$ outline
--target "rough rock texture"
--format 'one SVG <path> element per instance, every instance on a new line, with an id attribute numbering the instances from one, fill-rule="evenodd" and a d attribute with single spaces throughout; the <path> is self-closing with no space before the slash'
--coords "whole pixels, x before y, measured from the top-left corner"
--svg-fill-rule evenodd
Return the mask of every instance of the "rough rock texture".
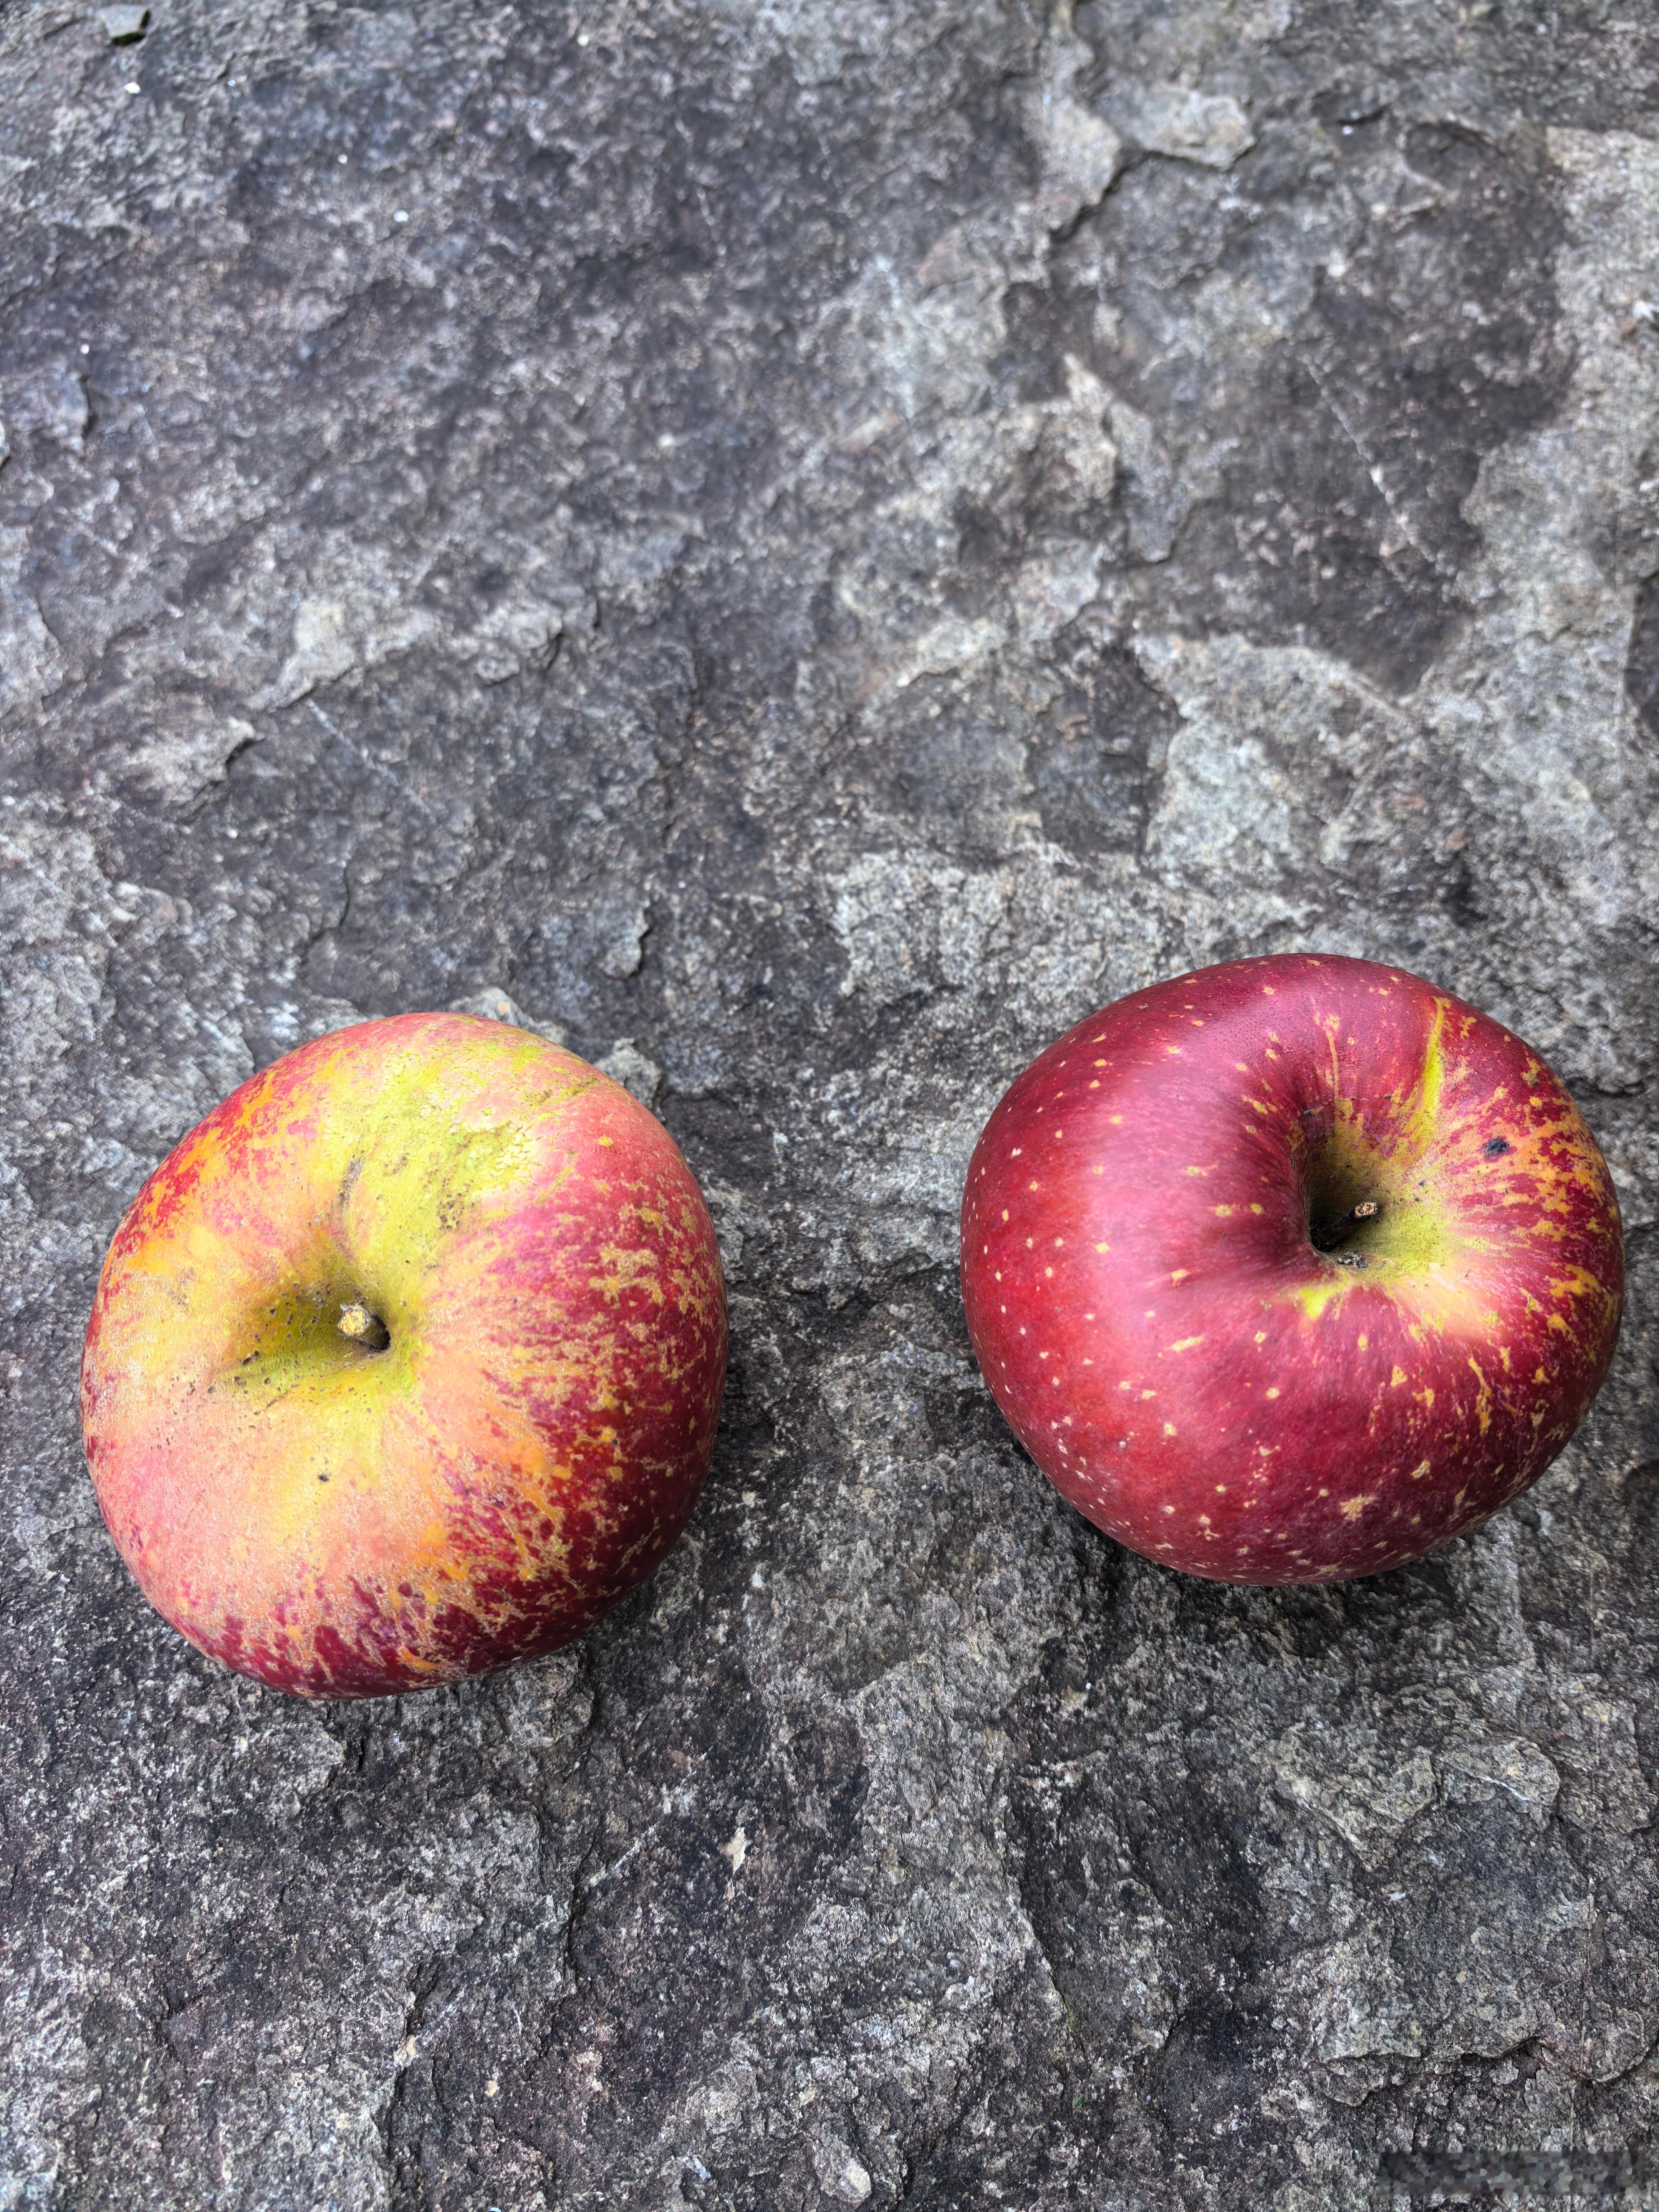
<path id="1" fill-rule="evenodd" d="M 1614 2174 L 1659 2108 L 1659 1876 L 1653 1850 L 1659 1613 L 1659 1383 L 1654 1373 L 1659 1054 L 1659 19 L 1638 0 L 1106 0 L 1050 15 L 1035 0 L 158 1 L 149 12 L 16 2 L 0 18 L 0 674 L 4 1274 L 3 2206 L 1024 2209 L 1110 2212 L 1403 2206 L 1423 2155 L 1534 2153 L 1541 2176 Z M 73 1379 L 101 1248 L 144 1171 L 239 1078 L 301 1038 L 365 1014 L 454 1003 L 526 1012 L 651 1096 L 711 1193 L 728 1259 L 736 1360 L 719 1460 L 687 1538 L 650 1587 L 578 1648 L 514 1677 L 386 1706 L 308 1708 L 218 1674 L 149 1616 L 104 1536 L 78 1452 Z M 1302 945 L 1400 961 L 1481 1003 L 1549 1054 L 1604 1140 L 1626 1203 L 1635 1287 L 1617 1367 L 1580 1441 L 1528 1498 L 1412 1571 L 1306 1595 L 1224 1590 L 1143 1565 L 1069 1515 L 1013 1446 L 971 1367 L 953 1275 L 956 1192 L 976 1127 L 1018 1066 L 1093 1004 L 1206 959 Z"/>

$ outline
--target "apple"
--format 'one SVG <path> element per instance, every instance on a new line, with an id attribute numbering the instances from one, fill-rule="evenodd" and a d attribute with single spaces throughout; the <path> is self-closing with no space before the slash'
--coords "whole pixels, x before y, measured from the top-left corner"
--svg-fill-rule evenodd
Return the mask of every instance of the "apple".
<path id="1" fill-rule="evenodd" d="M 1246 1583 L 1308 1583 L 1383 1572 L 1474 1527 L 1534 1481 L 1573 1434 L 1606 1373 L 1620 1323 L 1624 1267 L 1617 1201 L 1600 1151 L 1562 1085 L 1535 1052 L 1499 1024 L 1419 977 L 1358 959 L 1297 954 L 1226 962 L 1128 996 L 1074 1027 L 1019 1075 L 985 1124 L 969 1166 L 962 1214 L 963 1285 L 969 1334 L 987 1383 L 1017 1436 L 1061 1494 L 1097 1527 L 1145 1557 L 1210 1579 Z"/>
<path id="2" fill-rule="evenodd" d="M 710 1463 L 727 1356 L 724 1282 L 714 1230 L 700 1189 L 671 1137 L 628 1092 L 568 1052 L 523 1031 L 466 1015 L 417 1012 L 322 1036 L 249 1079 L 187 1135 L 145 1183 L 111 1243 L 88 1327 L 81 1379 L 86 1452 L 106 1523 L 145 1595 L 173 1627 L 226 1666 L 309 1698 L 361 1698 L 419 1689 L 516 1664 L 580 1634 L 653 1572 L 685 1523 Z"/>

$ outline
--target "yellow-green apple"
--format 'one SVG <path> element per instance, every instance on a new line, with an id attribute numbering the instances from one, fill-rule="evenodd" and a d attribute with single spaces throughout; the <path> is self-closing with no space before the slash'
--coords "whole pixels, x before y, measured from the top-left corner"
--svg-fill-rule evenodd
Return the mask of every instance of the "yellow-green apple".
<path id="1" fill-rule="evenodd" d="M 147 1597 L 177 1630 L 226 1665 L 309 1697 L 359 1698 L 422 1688 L 528 1660 L 579 1635 L 653 1571 L 684 1524 L 709 1466 L 727 1356 L 723 1275 L 709 1214 L 692 1174 L 665 1130 L 623 1090 L 566 1050 L 489 1020 L 434 1012 L 374 1021 L 316 1039 L 253 1077 L 213 1111 L 150 1176 L 113 1238 L 96 1292 L 82 1358 L 82 1415 L 88 1458 L 105 1521 Z"/>
<path id="2" fill-rule="evenodd" d="M 987 1121 L 969 1167 L 962 1217 L 963 1285 L 971 1340 L 991 1391 L 1022 1443 L 1065 1498 L 1105 1532 L 1150 1559 L 1218 1581 L 1293 1584 L 1382 1572 L 1473 1527 L 1532 1483 L 1566 1443 L 1602 1382 L 1620 1328 L 1624 1269 L 1617 1200 L 1598 1147 L 1561 1084 L 1536 1053 L 1497 1022 L 1411 974 L 1352 958 L 1289 955 L 1219 964 L 1127 997 L 1071 1030 L 1020 1075 Z"/>

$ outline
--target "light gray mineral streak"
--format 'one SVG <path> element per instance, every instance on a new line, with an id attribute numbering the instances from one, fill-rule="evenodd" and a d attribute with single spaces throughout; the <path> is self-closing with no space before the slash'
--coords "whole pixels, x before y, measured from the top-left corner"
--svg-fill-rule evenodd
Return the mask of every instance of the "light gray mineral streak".
<path id="1" fill-rule="evenodd" d="M 102 8 L 97 10 L 97 19 L 111 44 L 118 45 L 131 44 L 141 39 L 148 27 L 150 11 L 147 6 L 118 5 Z"/>

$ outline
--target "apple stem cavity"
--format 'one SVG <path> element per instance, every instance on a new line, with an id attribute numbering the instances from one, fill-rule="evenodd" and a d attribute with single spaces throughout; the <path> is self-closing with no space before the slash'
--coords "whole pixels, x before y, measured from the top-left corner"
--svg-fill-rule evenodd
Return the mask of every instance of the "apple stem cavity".
<path id="1" fill-rule="evenodd" d="M 337 1326 L 342 1334 L 361 1344 L 365 1349 L 376 1352 L 386 1350 L 390 1343 L 390 1335 L 383 1322 L 360 1301 L 343 1305 Z"/>
<path id="2" fill-rule="evenodd" d="M 1381 1211 L 1381 1201 L 1366 1198 L 1334 1217 L 1327 1212 L 1322 1219 L 1320 1208 L 1311 1209 L 1313 1216 L 1310 1223 L 1310 1239 L 1316 1249 L 1328 1256 L 1340 1258 L 1347 1264 L 1365 1264 L 1358 1255 L 1345 1254 L 1341 1249 L 1362 1224 L 1374 1219 Z"/>

